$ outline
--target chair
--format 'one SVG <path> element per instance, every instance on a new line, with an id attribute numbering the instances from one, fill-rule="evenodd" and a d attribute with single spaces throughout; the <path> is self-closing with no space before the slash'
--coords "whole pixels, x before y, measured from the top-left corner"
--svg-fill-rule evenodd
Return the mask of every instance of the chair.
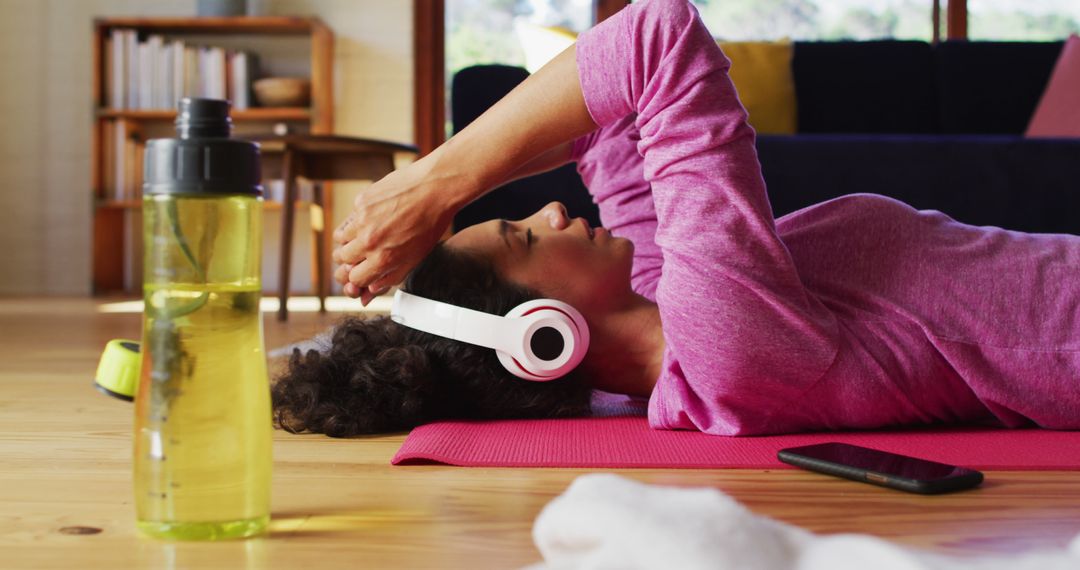
<path id="1" fill-rule="evenodd" d="M 332 135 L 286 135 L 253 138 L 261 145 L 262 156 L 263 180 L 283 179 L 285 187 L 282 208 L 282 229 L 279 274 L 279 300 L 278 321 L 287 320 L 287 305 L 296 201 L 298 197 L 298 181 L 302 178 L 314 182 L 312 227 L 313 233 L 313 275 L 320 312 L 325 312 L 325 300 L 329 293 L 328 249 L 330 245 L 329 234 L 326 230 L 332 210 L 332 195 L 322 183 L 337 180 L 377 180 L 394 170 L 395 155 L 401 153 L 418 154 L 416 146 L 376 140 Z"/>

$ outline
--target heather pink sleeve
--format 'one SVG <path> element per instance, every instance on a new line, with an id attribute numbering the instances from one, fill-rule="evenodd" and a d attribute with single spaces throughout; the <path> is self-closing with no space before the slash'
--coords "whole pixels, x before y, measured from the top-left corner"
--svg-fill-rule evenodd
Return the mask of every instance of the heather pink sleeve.
<path id="1" fill-rule="evenodd" d="M 576 44 L 579 75 L 588 110 L 601 128 L 632 114 L 641 137 L 637 148 L 644 158 L 643 177 L 650 183 L 657 221 L 655 240 L 663 255 L 663 269 L 656 291 L 667 346 L 664 367 L 650 401 L 649 420 L 654 427 L 695 429 L 716 434 L 747 434 L 783 431 L 785 427 L 769 423 L 772 412 L 798 403 L 799 397 L 828 369 L 836 353 L 836 323 L 832 314 L 803 287 L 787 249 L 777 235 L 754 147 L 754 135 L 727 74 L 729 63 L 686 0 L 645 0 L 633 4 L 581 36 Z"/>

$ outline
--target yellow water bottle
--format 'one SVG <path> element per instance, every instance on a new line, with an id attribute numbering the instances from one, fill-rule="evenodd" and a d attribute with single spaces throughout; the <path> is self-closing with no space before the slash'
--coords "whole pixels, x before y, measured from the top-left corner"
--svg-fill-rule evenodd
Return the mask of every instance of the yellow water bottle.
<path id="1" fill-rule="evenodd" d="M 146 534 L 162 538 L 206 540 L 252 536 L 264 532 L 268 524 L 272 457 L 270 397 L 260 309 L 261 279 L 262 204 L 258 145 L 232 138 L 228 101 L 183 98 L 176 121 L 178 138 L 150 140 L 146 148 L 143 194 L 144 246 L 144 311 L 141 372 L 135 400 L 134 481 L 137 527 Z"/>

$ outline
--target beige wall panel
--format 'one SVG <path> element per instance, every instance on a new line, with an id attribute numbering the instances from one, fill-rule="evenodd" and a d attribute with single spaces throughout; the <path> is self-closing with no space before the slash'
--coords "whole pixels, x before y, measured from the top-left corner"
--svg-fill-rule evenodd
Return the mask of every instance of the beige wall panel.
<path id="1" fill-rule="evenodd" d="M 0 153 L 0 174 L 5 182 L 0 195 L 0 295 L 38 294 L 83 295 L 90 292 L 92 217 L 90 189 L 90 138 L 93 119 L 90 52 L 93 18 L 115 16 L 190 16 L 195 14 L 195 0 L 0 0 Z M 412 142 L 412 2 L 405 0 L 251 0 L 252 9 L 263 15 L 310 15 L 322 18 L 335 31 L 335 131 L 339 134 Z M 291 287 L 296 291 L 310 288 L 310 245 L 306 214 L 300 215 L 296 229 Z M 265 287 L 276 288 L 280 215 L 268 214 L 265 245 Z M 334 220 L 342 219 L 361 184 L 337 184 Z M 130 273 L 137 278 L 140 260 L 129 258 Z M 139 250 L 129 246 L 128 257 L 137 258 Z M 132 230 L 137 232 L 138 216 L 131 215 Z"/>

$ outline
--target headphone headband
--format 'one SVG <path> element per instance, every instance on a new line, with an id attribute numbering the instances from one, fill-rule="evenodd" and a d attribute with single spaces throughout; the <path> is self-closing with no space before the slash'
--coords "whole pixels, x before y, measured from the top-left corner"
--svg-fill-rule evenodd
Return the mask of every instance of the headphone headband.
<path id="1" fill-rule="evenodd" d="M 500 336 L 492 333 L 503 328 L 505 319 L 500 316 L 425 298 L 407 293 L 399 289 L 395 294 L 391 314 L 391 319 L 404 326 L 439 336 L 497 350 L 512 350 L 512 347 L 501 341 Z"/>
<path id="2" fill-rule="evenodd" d="M 528 380 L 553 380 L 566 374 L 580 363 L 586 353 L 589 341 L 589 331 L 584 319 L 576 309 L 560 301 L 549 299 L 533 300 L 516 307 L 504 317 L 417 296 L 399 289 L 395 294 L 391 311 L 391 319 L 404 326 L 451 339 L 496 350 L 501 362 L 511 373 Z"/>

